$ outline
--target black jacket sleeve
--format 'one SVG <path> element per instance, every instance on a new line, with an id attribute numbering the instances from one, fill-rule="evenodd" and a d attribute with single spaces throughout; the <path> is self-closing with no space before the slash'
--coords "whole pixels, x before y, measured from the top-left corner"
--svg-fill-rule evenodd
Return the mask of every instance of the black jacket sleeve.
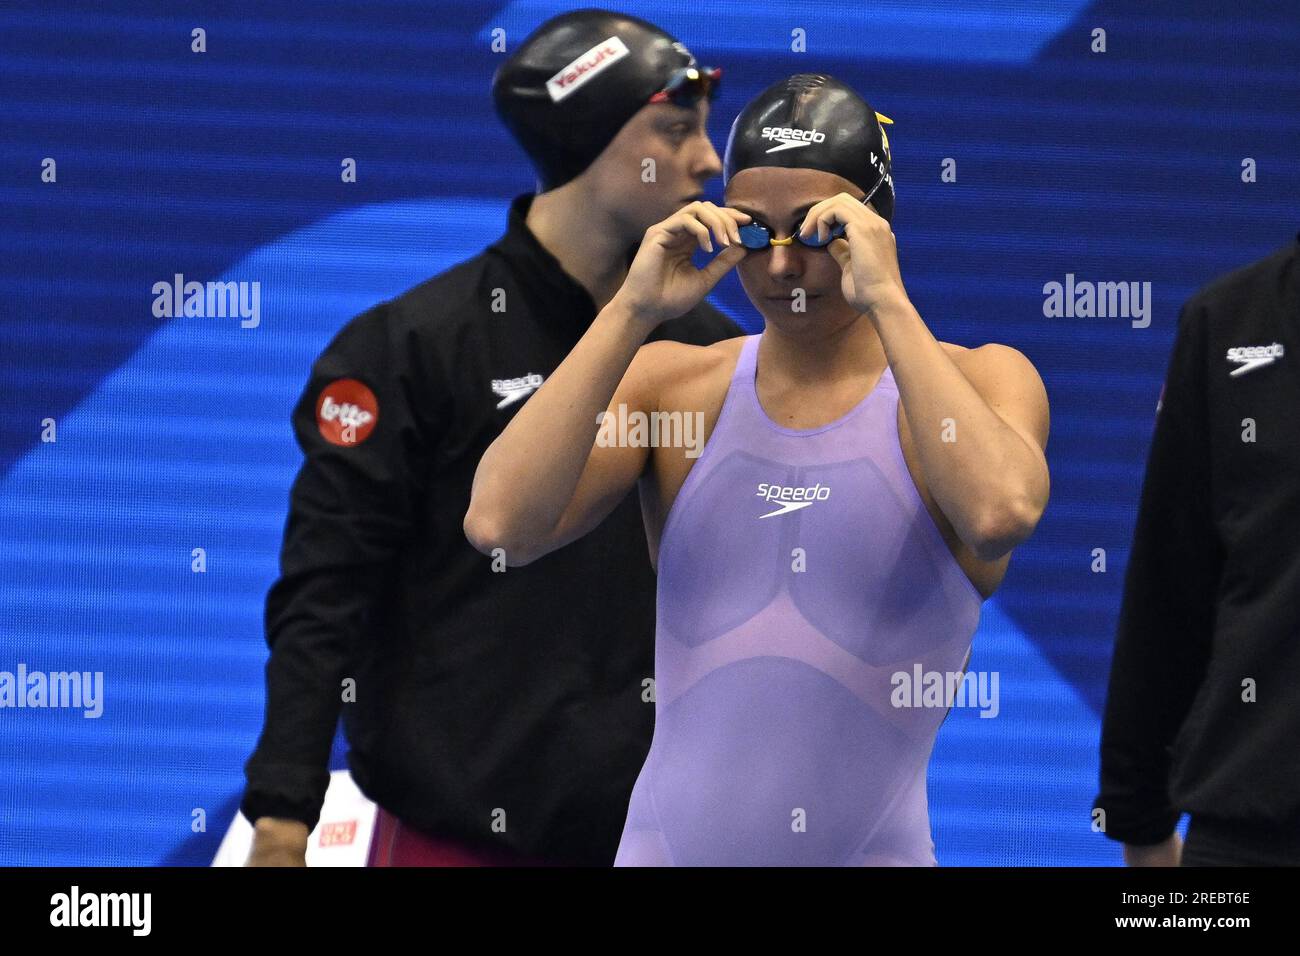
<path id="1" fill-rule="evenodd" d="M 1126 577 L 1102 727 L 1099 793 L 1093 806 L 1105 810 L 1105 832 L 1113 839 L 1141 846 L 1160 842 L 1173 832 L 1180 815 L 1168 796 L 1170 749 L 1203 680 L 1209 659 L 1223 552 L 1215 527 L 1212 506 L 1205 311 L 1193 298 L 1181 312 L 1149 455 Z"/>
<path id="2" fill-rule="evenodd" d="M 649 335 L 646 341 L 670 340 L 693 345 L 705 346 L 744 334 L 743 330 L 728 316 L 715 307 L 706 299 L 697 304 L 694 308 L 682 316 L 664 322 Z"/>
<path id="3" fill-rule="evenodd" d="M 292 487 L 280 561 L 280 574 L 266 600 L 265 625 L 270 654 L 266 669 L 267 694 L 264 726 L 257 748 L 245 766 L 247 785 L 240 809 L 251 822 L 265 815 L 295 819 L 315 828 L 328 784 L 328 759 L 342 704 L 342 686 L 359 643 L 366 640 L 367 617 L 395 554 L 413 535 L 421 496 L 440 429 L 441 410 L 430 389 L 427 361 L 413 333 L 399 330 L 394 308 L 385 303 L 355 317 L 336 337 L 317 360 L 293 415 L 293 427 L 305 458 Z M 323 396 L 340 380 L 356 380 L 373 392 L 377 413 L 369 434 L 347 446 L 327 441 L 317 420 Z"/>

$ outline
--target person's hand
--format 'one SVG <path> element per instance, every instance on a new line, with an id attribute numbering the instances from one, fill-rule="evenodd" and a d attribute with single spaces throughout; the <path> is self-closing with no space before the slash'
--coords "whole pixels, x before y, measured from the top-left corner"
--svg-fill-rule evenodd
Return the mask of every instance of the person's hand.
<path id="1" fill-rule="evenodd" d="M 831 241 L 827 249 L 842 269 L 842 292 L 845 300 L 859 312 L 869 313 L 877 306 L 900 296 L 906 297 L 898 264 L 896 241 L 888 222 L 866 204 L 847 193 L 842 192 L 811 206 L 800 229 L 800 235 L 825 239 L 837 225 L 845 225 L 844 236 Z"/>
<path id="2" fill-rule="evenodd" d="M 622 286 L 613 300 L 629 310 L 646 329 L 647 334 L 663 322 L 681 315 L 696 305 L 747 252 L 740 242 L 738 225 L 750 221 L 749 215 L 704 201 L 695 201 L 648 229 Z M 702 270 L 693 265 L 692 256 L 696 248 L 714 252 L 713 239 L 723 248 Z"/>
<path id="3" fill-rule="evenodd" d="M 305 854 L 310 833 L 305 824 L 297 820 L 263 817 L 257 820 L 254 827 L 254 839 L 245 867 L 306 867 Z"/>
<path id="4" fill-rule="evenodd" d="M 1133 867 L 1177 867 L 1181 865 L 1183 842 L 1176 830 L 1170 837 L 1160 843 L 1152 845 L 1142 845 L 1124 844 L 1124 857 L 1126 865 Z"/>

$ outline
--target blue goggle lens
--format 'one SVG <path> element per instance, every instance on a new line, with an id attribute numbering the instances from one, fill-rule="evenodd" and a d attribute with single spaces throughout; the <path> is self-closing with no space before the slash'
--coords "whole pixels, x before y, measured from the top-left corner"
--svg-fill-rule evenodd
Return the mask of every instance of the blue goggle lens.
<path id="1" fill-rule="evenodd" d="M 772 234 L 767 226 L 756 222 L 752 222 L 738 227 L 742 245 L 749 249 L 756 250 L 766 248 L 771 244 Z M 815 233 L 807 239 L 796 235 L 795 239 L 804 246 L 814 248 L 821 248 L 827 245 L 834 239 L 844 236 L 844 225 L 836 225 L 826 240 L 820 241 Z"/>

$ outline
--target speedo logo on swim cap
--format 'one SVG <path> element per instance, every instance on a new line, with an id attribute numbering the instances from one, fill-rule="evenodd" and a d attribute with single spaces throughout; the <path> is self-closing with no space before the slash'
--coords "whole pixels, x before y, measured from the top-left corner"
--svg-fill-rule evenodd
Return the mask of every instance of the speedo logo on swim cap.
<path id="1" fill-rule="evenodd" d="M 827 500 L 830 496 L 830 487 L 819 484 L 807 487 L 785 486 L 775 484 L 759 483 L 756 495 L 768 502 L 779 504 L 777 509 L 758 517 L 765 518 L 780 515 L 808 507 L 818 501 Z"/>
<path id="2" fill-rule="evenodd" d="M 558 102 L 574 92 L 604 70 L 629 54 L 628 48 L 619 37 L 613 36 L 588 50 L 568 64 L 547 81 L 547 90 L 553 101 Z"/>
<path id="3" fill-rule="evenodd" d="M 776 140 L 779 144 L 765 151 L 769 154 L 792 148 L 804 147 L 814 143 L 820 143 L 825 141 L 827 135 L 815 129 L 808 130 L 788 127 L 763 127 L 761 135 L 761 139 Z"/>

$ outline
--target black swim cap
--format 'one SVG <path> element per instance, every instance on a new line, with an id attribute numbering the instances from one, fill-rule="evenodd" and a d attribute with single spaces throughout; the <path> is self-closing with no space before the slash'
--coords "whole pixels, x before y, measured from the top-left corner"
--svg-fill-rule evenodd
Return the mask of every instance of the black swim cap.
<path id="1" fill-rule="evenodd" d="M 496 112 L 530 158 L 537 171 L 543 192 L 564 185 L 584 171 L 623 127 L 664 86 L 677 69 L 697 66 L 695 59 L 682 43 L 652 24 L 633 16 L 597 9 L 584 9 L 556 16 L 539 26 L 496 72 L 491 88 Z"/>
<path id="2" fill-rule="evenodd" d="M 732 125 L 724 158 L 724 186 L 739 171 L 753 167 L 811 168 L 838 174 L 871 195 L 870 203 L 885 220 L 892 222 L 895 201 L 889 144 L 882 123 L 893 122 L 875 112 L 869 104 L 847 85 L 824 74 L 798 74 L 771 85 L 745 107 Z"/>

